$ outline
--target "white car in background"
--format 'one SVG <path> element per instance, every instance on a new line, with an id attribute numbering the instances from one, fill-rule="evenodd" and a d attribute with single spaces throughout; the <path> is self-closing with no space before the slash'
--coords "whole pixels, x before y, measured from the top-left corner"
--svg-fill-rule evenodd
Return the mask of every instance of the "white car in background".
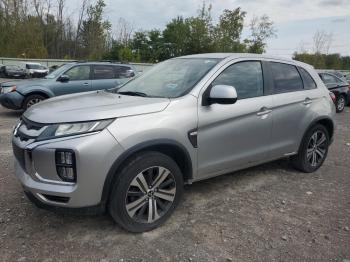
<path id="1" fill-rule="evenodd" d="M 44 66 L 39 63 L 30 62 L 28 63 L 24 63 L 22 64 L 23 66 L 26 70 L 29 77 L 42 77 L 46 76 L 49 72 L 49 69 L 45 66 Z"/>

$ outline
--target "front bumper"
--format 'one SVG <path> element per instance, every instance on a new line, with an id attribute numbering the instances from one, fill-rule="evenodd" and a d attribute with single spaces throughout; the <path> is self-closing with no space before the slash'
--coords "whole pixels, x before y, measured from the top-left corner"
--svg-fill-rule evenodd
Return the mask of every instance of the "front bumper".
<path id="1" fill-rule="evenodd" d="M 16 158 L 15 165 L 15 173 L 22 185 L 26 193 L 33 202 L 42 207 L 49 206 L 67 208 L 82 208 L 100 206 L 105 203 L 101 203 L 103 188 L 106 177 L 115 160 L 124 150 L 110 133 L 106 129 L 98 133 L 66 138 L 35 142 L 28 144 L 15 137 L 13 139 L 13 147 Z M 57 174 L 55 162 L 55 153 L 56 149 L 68 149 L 74 151 L 76 159 L 77 183 L 63 182 Z"/>
<path id="2" fill-rule="evenodd" d="M 15 91 L 15 92 L 6 93 L 4 94 L 0 94 L 0 104 L 5 107 L 11 109 L 17 110 L 22 108 L 22 105 L 24 100 L 24 96 L 19 93 Z"/>

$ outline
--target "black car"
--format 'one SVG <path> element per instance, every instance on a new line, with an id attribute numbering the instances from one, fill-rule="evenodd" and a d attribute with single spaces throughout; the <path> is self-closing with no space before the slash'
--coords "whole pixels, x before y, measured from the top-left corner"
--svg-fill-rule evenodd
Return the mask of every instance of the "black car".
<path id="1" fill-rule="evenodd" d="M 336 110 L 337 112 L 341 112 L 344 110 L 345 106 L 349 104 L 350 102 L 350 87 L 349 83 L 348 83 L 335 75 L 330 73 L 319 73 L 319 75 L 327 87 L 331 92 L 335 94 L 336 98 L 335 104 L 336 106 Z"/>
<path id="2" fill-rule="evenodd" d="M 1 67 L 1 77 L 12 78 L 26 78 L 27 75 L 25 70 L 22 68 L 18 66 L 14 65 L 6 65 Z"/>

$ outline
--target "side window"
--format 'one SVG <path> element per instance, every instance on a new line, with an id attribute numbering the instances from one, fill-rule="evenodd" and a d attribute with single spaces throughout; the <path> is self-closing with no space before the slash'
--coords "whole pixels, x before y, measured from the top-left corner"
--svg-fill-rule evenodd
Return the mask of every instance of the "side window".
<path id="1" fill-rule="evenodd" d="M 337 83 L 337 78 L 331 75 L 327 74 L 321 74 L 321 77 L 324 83 L 327 84 L 332 84 Z"/>
<path id="2" fill-rule="evenodd" d="M 74 67 L 67 71 L 66 71 L 65 75 L 69 76 L 69 77 L 71 81 L 84 80 L 89 80 L 90 78 L 90 66 L 88 65 L 84 65 L 82 66 L 78 66 Z"/>
<path id="3" fill-rule="evenodd" d="M 238 99 L 242 99 L 256 97 L 263 95 L 263 76 L 261 63 L 257 61 L 247 61 L 245 62 L 240 62 L 232 65 L 227 68 L 212 82 L 212 86 L 217 85 L 228 85 L 233 86 L 236 88 Z"/>
<path id="4" fill-rule="evenodd" d="M 134 71 L 129 67 L 127 66 L 115 66 L 116 74 L 116 78 L 127 78 L 134 77 L 135 75 Z"/>
<path id="5" fill-rule="evenodd" d="M 100 65 L 97 65 L 93 66 L 93 79 L 113 79 L 115 78 L 115 74 L 112 66 Z"/>
<path id="6" fill-rule="evenodd" d="M 272 73 L 274 80 L 274 86 L 275 88 L 274 93 L 282 93 L 289 92 L 298 91 L 303 89 L 303 83 L 298 71 L 296 67 L 292 65 L 282 63 L 274 62 L 270 62 L 270 65 Z"/>
<path id="7" fill-rule="evenodd" d="M 315 89 L 317 86 L 315 82 L 309 73 L 304 69 L 299 67 L 299 70 L 303 80 L 304 85 L 304 89 Z"/>

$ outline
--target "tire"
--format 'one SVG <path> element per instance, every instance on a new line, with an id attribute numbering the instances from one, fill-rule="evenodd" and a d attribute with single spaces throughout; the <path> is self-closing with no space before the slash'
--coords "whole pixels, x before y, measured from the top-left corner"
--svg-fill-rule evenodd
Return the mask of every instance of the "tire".
<path id="1" fill-rule="evenodd" d="M 161 153 L 149 151 L 141 153 L 126 162 L 121 171 L 116 174 L 118 177 L 114 185 L 110 196 L 108 208 L 111 215 L 115 222 L 128 231 L 137 233 L 142 232 L 149 231 L 163 224 L 170 216 L 178 204 L 183 194 L 183 176 L 176 162 L 168 156 Z M 151 189 L 150 184 L 154 185 Z"/>
<path id="2" fill-rule="evenodd" d="M 46 99 L 44 96 L 36 94 L 32 95 L 28 95 L 30 96 L 26 97 L 23 103 L 23 106 L 22 106 L 24 110 L 26 110 L 33 105 L 42 101 Z"/>
<path id="3" fill-rule="evenodd" d="M 346 99 L 344 95 L 339 95 L 336 100 L 336 112 L 339 113 L 343 111 L 345 107 L 346 103 Z"/>
<path id="4" fill-rule="evenodd" d="M 314 172 L 321 167 L 327 157 L 329 144 L 329 134 L 326 128 L 322 124 L 317 124 L 308 130 L 304 136 L 297 155 L 292 158 L 292 162 L 294 167 L 299 170 L 306 173 L 310 173 Z M 316 139 L 316 145 L 313 143 Z"/>

